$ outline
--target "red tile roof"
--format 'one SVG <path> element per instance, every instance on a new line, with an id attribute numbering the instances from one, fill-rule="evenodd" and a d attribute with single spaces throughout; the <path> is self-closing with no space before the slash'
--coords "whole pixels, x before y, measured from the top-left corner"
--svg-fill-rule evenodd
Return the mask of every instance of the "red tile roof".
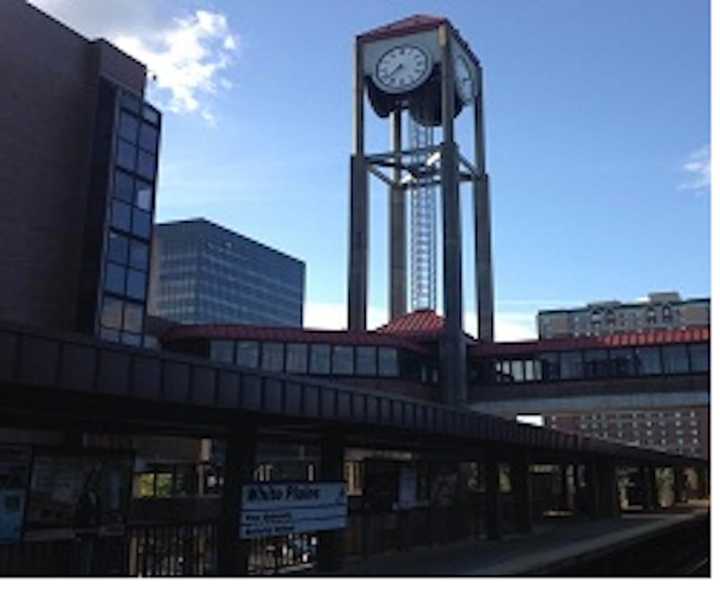
<path id="1" fill-rule="evenodd" d="M 442 330 L 444 326 L 444 318 L 435 313 L 435 311 L 430 309 L 417 310 L 395 319 L 377 329 L 376 332 L 380 334 L 388 334 L 395 335 L 399 337 L 408 337 L 412 338 L 423 337 L 436 337 Z"/>
<path id="2" fill-rule="evenodd" d="M 474 356 L 485 356 L 499 354 L 519 354 L 535 352 L 598 348 L 614 348 L 628 346 L 648 346 L 662 344 L 677 344 L 689 342 L 710 342 L 710 327 L 681 329 L 660 330 L 644 333 L 632 333 L 616 334 L 604 336 L 523 341 L 519 342 L 494 343 L 478 344 L 471 347 L 469 353 Z"/>
<path id="3" fill-rule="evenodd" d="M 368 31 L 357 36 L 358 40 L 365 42 L 366 41 L 376 40 L 409 34 L 437 28 L 441 25 L 449 22 L 447 18 L 428 15 L 417 14 L 383 26 Z"/>
<path id="4" fill-rule="evenodd" d="M 374 332 L 354 332 L 281 327 L 258 326 L 239 324 L 220 325 L 215 323 L 204 325 L 187 325 L 175 327 L 162 334 L 161 341 L 166 342 L 185 340 L 230 339 L 284 342 L 387 346 L 394 346 L 407 349 L 422 354 L 429 354 L 427 350 L 418 343 L 406 340 L 392 334 L 385 334 Z"/>

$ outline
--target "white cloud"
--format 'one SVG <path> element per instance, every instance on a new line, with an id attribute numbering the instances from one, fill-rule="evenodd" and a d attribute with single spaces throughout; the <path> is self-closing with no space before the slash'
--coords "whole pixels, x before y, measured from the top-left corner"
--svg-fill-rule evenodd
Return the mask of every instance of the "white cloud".
<path id="1" fill-rule="evenodd" d="M 502 312 L 495 312 L 495 336 L 497 341 L 513 341 L 537 338 L 537 333 L 535 325 L 535 317 L 533 313 Z M 345 304 L 306 302 L 305 307 L 304 327 L 309 328 L 344 330 L 347 326 L 347 313 Z M 371 306 L 368 311 L 368 329 L 374 329 L 387 323 L 388 314 L 385 309 Z M 469 311 L 464 314 L 464 325 L 467 332 L 473 336 L 477 335 L 476 324 L 476 316 L 474 312 Z"/>
<path id="2" fill-rule="evenodd" d="M 682 167 L 687 179 L 677 187 L 681 190 L 688 190 L 701 191 L 710 187 L 711 182 L 710 159 L 710 146 L 706 145 L 691 153 L 686 159 Z"/>
<path id="3" fill-rule="evenodd" d="M 218 88 L 226 91 L 232 88 L 232 82 L 225 74 L 232 64 L 238 50 L 238 37 L 231 29 L 226 16 L 219 12 L 200 10 L 185 16 L 169 16 L 168 11 L 176 7 L 172 4 L 159 0 L 142 1 L 130 0 L 31 0 L 40 8 L 90 38 L 104 37 L 124 51 L 147 66 L 149 75 L 149 97 L 164 109 L 180 114 L 195 113 L 213 127 L 217 122 L 212 106 L 212 96 L 218 94 Z"/>

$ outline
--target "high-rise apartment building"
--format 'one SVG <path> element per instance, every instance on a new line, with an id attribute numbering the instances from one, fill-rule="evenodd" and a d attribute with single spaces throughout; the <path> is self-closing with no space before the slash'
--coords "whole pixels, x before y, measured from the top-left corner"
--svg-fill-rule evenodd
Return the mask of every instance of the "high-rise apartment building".
<path id="1" fill-rule="evenodd" d="M 303 262 L 204 219 L 193 219 L 184 221 L 157 224 L 154 235 L 149 313 L 160 317 L 186 324 L 236 323 L 270 326 L 302 326 L 304 300 L 305 266 Z"/>
<path id="2" fill-rule="evenodd" d="M 539 311 L 537 316 L 538 334 L 541 339 L 598 336 L 622 333 L 635 333 L 669 329 L 677 329 L 710 326 L 710 298 L 687 299 L 683 300 L 677 292 L 665 292 L 663 293 L 650 293 L 646 302 L 623 303 L 619 301 L 608 301 L 591 303 L 582 308 Z"/>
<path id="3" fill-rule="evenodd" d="M 3 238 L 0 272 L 4 279 L 0 294 L 0 319 L 63 331 L 82 332 L 129 344 L 141 344 L 144 327 L 161 119 L 160 113 L 144 101 L 146 67 L 102 39 L 90 41 L 22 0 L 0 1 L 0 187 L 0 234 Z"/>

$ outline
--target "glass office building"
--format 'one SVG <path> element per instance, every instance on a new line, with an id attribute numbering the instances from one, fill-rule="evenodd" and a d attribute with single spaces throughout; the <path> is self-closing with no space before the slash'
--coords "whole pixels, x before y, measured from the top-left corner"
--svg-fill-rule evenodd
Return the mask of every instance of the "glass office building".
<path id="1" fill-rule="evenodd" d="M 204 219 L 157 224 L 154 231 L 149 309 L 150 314 L 185 324 L 248 324 L 264 326 L 302 326 L 305 282 L 305 266 L 303 262 Z"/>

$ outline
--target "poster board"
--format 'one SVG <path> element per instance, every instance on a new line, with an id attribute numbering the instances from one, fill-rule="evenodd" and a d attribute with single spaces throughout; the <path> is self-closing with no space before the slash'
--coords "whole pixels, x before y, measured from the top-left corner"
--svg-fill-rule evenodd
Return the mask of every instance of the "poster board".
<path id="1" fill-rule="evenodd" d="M 22 539 L 24 515 L 27 502 L 27 492 L 32 453 L 31 447 L 22 445 L 8 445 L 2 444 L 0 448 L 0 543 L 19 543 Z"/>
<path id="2" fill-rule="evenodd" d="M 123 534 L 129 508 L 133 459 L 132 453 L 102 450 L 80 449 L 70 451 L 57 449 L 37 449 L 33 460 L 26 520 L 26 534 L 33 538 L 44 538 L 48 535 L 56 537 L 72 537 L 79 533 L 87 533 L 110 536 Z"/>
<path id="3" fill-rule="evenodd" d="M 239 535 L 241 539 L 248 539 L 345 528 L 347 517 L 347 499 L 344 482 L 278 482 L 274 483 L 255 483 L 242 486 Z"/>

